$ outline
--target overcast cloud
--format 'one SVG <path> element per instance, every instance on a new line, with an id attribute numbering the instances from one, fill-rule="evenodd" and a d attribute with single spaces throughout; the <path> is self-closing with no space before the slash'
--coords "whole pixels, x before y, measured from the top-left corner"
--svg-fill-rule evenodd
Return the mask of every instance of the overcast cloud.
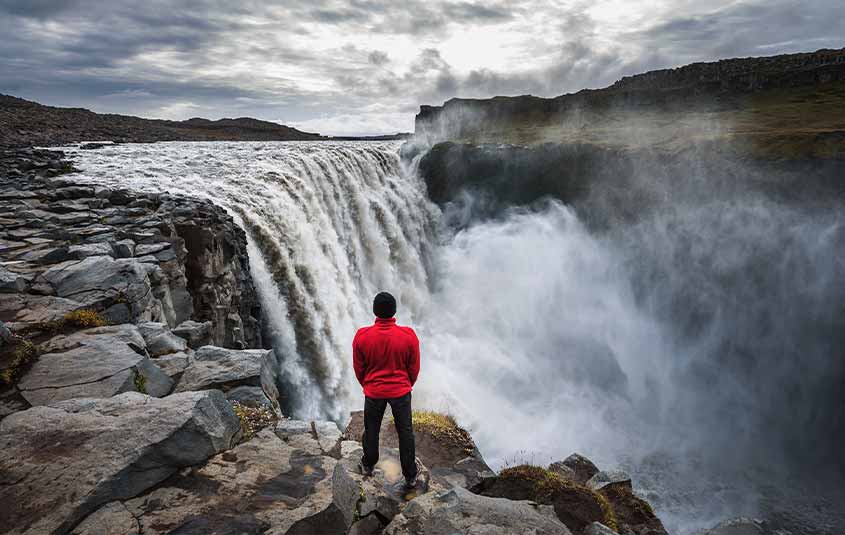
<path id="1" fill-rule="evenodd" d="M 609 85 L 624 75 L 728 57 L 766 55 L 845 46 L 841 23 L 845 18 L 845 3 L 840 0 L 784 1 L 655 0 L 647 3 L 621 0 L 428 1 L 362 0 L 254 1 L 190 0 L 186 1 L 0 0 L 0 92 L 59 106 L 82 106 L 96 111 L 165 118 L 253 116 L 327 134 L 388 133 L 413 130 L 413 117 L 420 104 L 439 104 L 454 96 L 474 98 L 526 94 L 546 96 Z"/>

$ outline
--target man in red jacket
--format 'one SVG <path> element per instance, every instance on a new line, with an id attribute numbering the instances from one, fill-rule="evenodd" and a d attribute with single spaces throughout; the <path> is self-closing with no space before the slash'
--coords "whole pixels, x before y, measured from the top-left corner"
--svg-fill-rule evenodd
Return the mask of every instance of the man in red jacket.
<path id="1" fill-rule="evenodd" d="M 361 470 L 366 475 L 371 475 L 373 468 L 379 459 L 379 433 L 386 405 L 390 404 L 399 440 L 400 460 L 407 487 L 415 487 L 418 472 L 415 460 L 415 446 L 412 420 L 411 391 L 419 373 L 420 365 L 419 342 L 413 328 L 397 325 L 395 320 L 396 302 L 393 296 L 385 291 L 374 297 L 373 310 L 376 317 L 373 325 L 359 329 L 353 340 L 353 363 L 356 376 L 365 394 L 363 448 L 364 452 L 361 462 Z"/>

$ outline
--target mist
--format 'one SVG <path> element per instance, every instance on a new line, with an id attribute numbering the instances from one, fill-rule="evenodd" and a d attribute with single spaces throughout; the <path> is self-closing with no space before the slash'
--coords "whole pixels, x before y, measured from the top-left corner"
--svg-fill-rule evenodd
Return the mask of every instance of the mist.
<path id="1" fill-rule="evenodd" d="M 769 171 L 704 150 L 687 152 L 669 162 L 648 153 L 622 157 L 614 152 L 546 149 L 513 161 L 501 173 L 456 192 L 454 200 L 434 206 L 418 173 L 420 159 L 400 161 L 397 144 L 176 143 L 111 147 L 74 154 L 84 172 L 79 181 L 114 182 L 143 189 L 205 196 L 226 207 L 247 230 L 252 274 L 263 304 L 266 340 L 283 356 L 286 379 L 280 386 L 286 414 L 299 418 L 328 417 L 343 423 L 364 401 L 351 369 L 350 341 L 356 329 L 371 322 L 370 302 L 376 291 L 389 290 L 398 298 L 398 323 L 414 326 L 421 340 L 422 370 L 414 391 L 415 407 L 449 412 L 470 430 L 487 461 L 496 468 L 525 461 L 544 464 L 579 451 L 603 466 L 625 468 L 672 533 L 684 533 L 736 514 L 768 514 L 807 496 L 827 495 L 844 477 L 838 445 L 843 437 L 842 404 L 845 283 L 843 215 L 839 198 L 783 192 L 789 176 L 772 189 Z M 518 174 L 526 163 L 563 170 L 553 195 L 543 193 L 546 183 Z M 590 166 L 564 167 L 562 161 L 590 157 Z M 519 178 L 520 191 L 508 186 L 508 176 Z M 488 153 L 508 158 L 512 153 L 502 148 Z M 572 189 L 565 182 L 573 177 L 583 181 Z M 803 509 L 817 516 L 815 501 Z"/>

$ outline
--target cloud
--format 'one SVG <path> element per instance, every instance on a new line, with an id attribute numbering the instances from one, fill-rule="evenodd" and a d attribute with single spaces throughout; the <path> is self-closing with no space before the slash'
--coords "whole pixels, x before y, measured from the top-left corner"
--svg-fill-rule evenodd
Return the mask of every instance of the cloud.
<path id="1" fill-rule="evenodd" d="M 200 114 L 212 117 L 247 115 L 301 124 L 316 120 L 325 133 L 374 133 L 413 129 L 413 111 L 421 104 L 438 104 L 449 98 L 528 94 L 547 96 L 607 85 L 624 76 L 647 70 L 735 56 L 760 55 L 843 46 L 839 21 L 845 19 L 845 3 L 829 0 L 801 3 L 785 0 L 725 2 L 716 0 L 668 0 L 648 6 L 577 0 L 466 1 L 318 0 L 303 2 L 246 0 L 234 4 L 224 0 L 150 1 L 41 0 L 0 0 L 0 86 L 0 91 L 52 104 L 89 107 L 96 111 L 180 118 Z M 363 112 L 375 103 L 388 109 L 379 113 Z"/>

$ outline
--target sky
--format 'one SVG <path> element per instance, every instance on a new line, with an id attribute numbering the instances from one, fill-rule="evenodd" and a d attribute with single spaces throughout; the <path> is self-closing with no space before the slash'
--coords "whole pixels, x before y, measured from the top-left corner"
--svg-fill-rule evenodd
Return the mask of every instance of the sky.
<path id="1" fill-rule="evenodd" d="M 606 86 L 625 75 L 730 57 L 761 56 L 845 46 L 845 3 L 841 0 L 784 1 L 651 0 L 647 2 L 615 0 L 428 1 L 410 0 L 223 1 L 219 0 L 0 0 L 0 92 L 56 106 L 84 107 L 100 113 L 117 113 L 168 119 L 240 117 L 251 116 L 327 135 L 379 134 L 413 130 L 413 119 L 421 104 L 439 105 L 453 97 L 473 98 L 528 94 L 547 96 Z"/>

